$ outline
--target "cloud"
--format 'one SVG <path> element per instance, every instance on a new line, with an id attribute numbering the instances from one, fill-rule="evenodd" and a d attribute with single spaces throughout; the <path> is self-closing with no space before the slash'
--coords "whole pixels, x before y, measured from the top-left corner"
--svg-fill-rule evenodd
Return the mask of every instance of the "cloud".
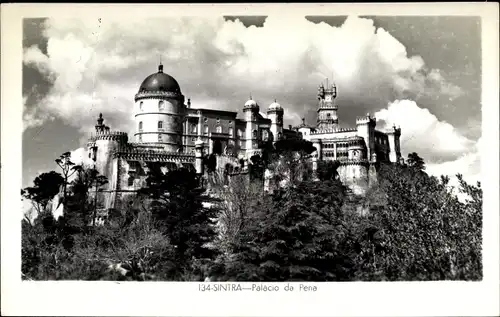
<path id="1" fill-rule="evenodd" d="M 286 108 L 286 118 L 293 121 L 285 124 L 297 124 L 304 115 L 309 122 L 315 119 L 317 85 L 327 77 L 334 78 L 339 90 L 338 101 L 342 120 L 354 122 L 354 117 L 359 114 L 382 109 L 390 102 L 397 99 L 417 99 L 422 96 L 440 94 L 453 98 L 461 93 L 461 89 L 447 82 L 444 75 L 437 70 L 428 69 L 420 56 L 409 56 L 405 47 L 387 31 L 375 27 L 372 20 L 350 16 L 341 27 L 333 27 L 325 23 L 313 23 L 300 16 L 268 16 L 262 27 L 246 27 L 239 21 L 226 21 L 222 18 L 184 17 L 155 18 L 84 20 L 48 19 L 44 31 L 47 41 L 47 55 L 37 47 L 28 47 L 24 53 L 24 62 L 39 69 L 53 84 L 48 94 L 38 103 L 37 113 L 47 114 L 36 117 L 42 120 L 53 115 L 86 132 L 93 127 L 97 114 L 101 111 L 112 128 L 130 132 L 133 126 L 132 115 L 133 98 L 142 80 L 155 71 L 161 54 L 166 71 L 178 80 L 185 95 L 192 99 L 193 107 L 214 107 L 239 111 L 251 92 L 264 111 L 275 98 Z"/>
<path id="2" fill-rule="evenodd" d="M 388 107 L 375 113 L 377 120 L 382 128 L 388 128 L 398 124 L 401 128 L 401 146 L 403 150 L 419 153 L 425 159 L 430 162 L 439 163 L 457 159 L 463 155 L 468 154 L 475 151 L 475 141 L 466 137 L 450 124 L 444 121 L 441 121 L 427 109 L 420 108 L 415 101 L 407 100 L 396 100 L 388 105 Z"/>

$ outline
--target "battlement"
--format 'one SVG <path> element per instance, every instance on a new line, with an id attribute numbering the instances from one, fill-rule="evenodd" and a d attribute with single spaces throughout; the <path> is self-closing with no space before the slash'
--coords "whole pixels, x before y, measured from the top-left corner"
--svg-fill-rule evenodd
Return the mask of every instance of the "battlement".
<path id="1" fill-rule="evenodd" d="M 89 138 L 89 142 L 94 142 L 98 140 L 107 140 L 118 141 L 118 142 L 126 144 L 128 141 L 128 135 L 126 132 L 114 131 L 105 130 L 96 132 L 90 134 Z"/>
<path id="2" fill-rule="evenodd" d="M 369 161 L 366 159 L 339 159 L 338 161 L 340 165 L 341 166 L 354 165 L 367 166 L 369 165 Z"/>
<path id="3" fill-rule="evenodd" d="M 356 119 L 356 123 L 357 125 L 366 124 L 375 124 L 376 122 L 376 118 L 372 117 L 368 114 L 365 116 L 358 116 Z"/>
<path id="4" fill-rule="evenodd" d="M 123 147 L 113 153 L 113 157 L 118 158 L 123 158 L 129 160 L 145 161 L 158 162 L 168 162 L 191 163 L 195 163 L 195 156 L 190 154 L 173 152 L 162 151 L 158 150 L 152 150 L 138 149 L 130 147 Z"/>
<path id="5" fill-rule="evenodd" d="M 311 132 L 311 135 L 327 134 L 331 133 L 346 132 L 355 132 L 358 130 L 355 128 L 339 128 L 335 129 L 325 129 L 317 130 L 313 132 Z"/>
<path id="6" fill-rule="evenodd" d="M 401 134 L 401 128 L 394 125 L 392 128 L 386 129 L 385 133 L 388 134 L 394 134 L 398 136 L 402 135 Z"/>

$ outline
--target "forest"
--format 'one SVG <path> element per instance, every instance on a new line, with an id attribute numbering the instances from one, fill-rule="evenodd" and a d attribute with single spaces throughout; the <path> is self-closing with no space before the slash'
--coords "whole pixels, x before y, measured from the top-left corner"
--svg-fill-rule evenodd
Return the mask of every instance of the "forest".
<path id="1" fill-rule="evenodd" d="M 458 174 L 459 187 L 453 192 L 448 176 L 430 177 L 425 171 L 425 161 L 416 153 L 410 153 L 403 164 L 380 164 L 378 182 L 362 197 L 356 197 L 340 182 L 337 172 L 338 162 L 320 162 L 317 172 L 313 173 L 309 165 L 312 145 L 307 141 L 279 142 L 266 148 L 262 157 L 253 157 L 248 177 L 233 176 L 229 183 L 215 171 L 211 157 L 206 158 L 208 176 L 203 183 L 193 170 L 181 168 L 164 173 L 151 173 L 135 198 L 122 204 L 122 208 L 109 210 L 108 221 L 103 225 L 97 224 L 97 195 L 107 183 L 106 178 L 95 170 L 74 164 L 66 152 L 56 159 L 58 170 L 41 174 L 34 179 L 32 186 L 21 190 L 22 197 L 32 203 L 36 217 L 26 216 L 22 221 L 22 276 L 24 280 L 193 281 L 424 281 L 441 280 L 482 280 L 482 184 L 469 184 Z M 286 179 L 286 185 L 267 191 L 262 190 L 264 170 L 272 171 L 276 182 Z M 60 194 L 65 213 L 56 219 L 51 211 L 52 199 Z M 467 198 L 459 199 L 457 192 Z"/>

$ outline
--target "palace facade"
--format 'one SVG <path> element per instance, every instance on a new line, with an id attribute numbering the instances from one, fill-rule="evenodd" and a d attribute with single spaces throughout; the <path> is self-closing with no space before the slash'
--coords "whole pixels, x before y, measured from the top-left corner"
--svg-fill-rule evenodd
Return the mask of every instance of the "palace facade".
<path id="1" fill-rule="evenodd" d="M 313 169 L 317 167 L 318 160 L 336 160 L 340 163 L 339 174 L 342 181 L 356 193 L 361 194 L 376 181 L 376 163 L 381 162 L 400 162 L 400 140 L 401 129 L 394 127 L 388 131 L 376 130 L 376 120 L 368 114 L 357 119 L 355 128 L 339 129 L 336 101 L 337 92 L 335 85 L 324 87 L 322 83 L 318 89 L 318 117 L 316 126 L 307 126 L 304 121 L 300 126 L 284 128 L 283 118 L 285 109 L 274 100 L 263 114 L 257 102 L 250 98 L 243 106 L 244 118 L 238 118 L 236 111 L 206 109 L 192 105 L 190 100 L 185 98 L 176 79 L 163 72 L 163 66 L 159 64 L 158 71 L 145 78 L 134 98 L 135 134 L 132 142 L 126 132 L 114 131 L 104 124 L 104 119 L 101 114 L 87 144 L 88 155 L 99 172 L 109 179 L 101 202 L 104 209 L 115 208 L 118 202 L 127 196 L 134 195 L 144 184 L 148 172 L 152 169 L 166 171 L 183 165 L 203 175 L 203 156 L 215 153 L 218 170 L 231 166 L 238 172 L 245 172 L 252 156 L 260 154 L 262 141 L 275 141 L 288 138 L 302 138 L 312 142 L 317 150 L 311 157 Z"/>

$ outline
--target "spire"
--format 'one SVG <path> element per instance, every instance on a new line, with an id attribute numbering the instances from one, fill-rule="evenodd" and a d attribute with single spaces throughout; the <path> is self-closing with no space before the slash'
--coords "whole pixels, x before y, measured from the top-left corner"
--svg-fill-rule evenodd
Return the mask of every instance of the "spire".
<path id="1" fill-rule="evenodd" d="M 161 73 L 163 72 L 163 65 L 161 59 L 161 54 L 160 57 L 160 62 L 158 68 L 158 72 Z"/>

